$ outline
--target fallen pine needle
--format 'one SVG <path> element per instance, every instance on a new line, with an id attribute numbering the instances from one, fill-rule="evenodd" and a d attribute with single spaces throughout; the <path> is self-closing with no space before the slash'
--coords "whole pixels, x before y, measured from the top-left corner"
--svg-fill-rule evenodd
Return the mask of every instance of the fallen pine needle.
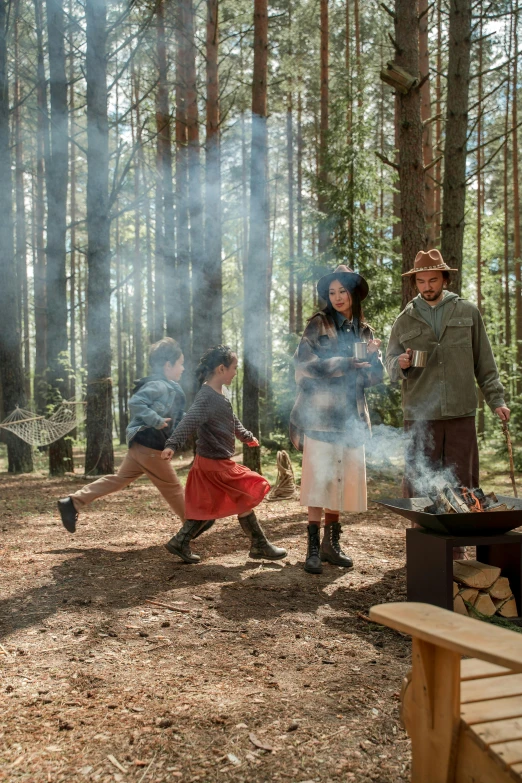
<path id="1" fill-rule="evenodd" d="M 117 768 L 120 771 L 124 773 L 127 771 L 113 755 L 109 754 L 107 758 L 111 764 Z"/>
<path id="2" fill-rule="evenodd" d="M 139 780 L 138 783 L 142 783 L 149 771 L 156 757 L 156 752 L 148 766 L 144 772 L 142 776 Z"/>
<path id="3" fill-rule="evenodd" d="M 14 656 L 11 655 L 1 643 L 0 644 L 0 648 L 7 658 L 13 660 Z"/>
<path id="4" fill-rule="evenodd" d="M 185 609 L 174 606 L 173 605 L 149 599 L 145 599 L 146 603 L 148 603 L 159 607 L 166 608 L 172 611 L 183 613 L 190 613 L 190 609 Z"/>

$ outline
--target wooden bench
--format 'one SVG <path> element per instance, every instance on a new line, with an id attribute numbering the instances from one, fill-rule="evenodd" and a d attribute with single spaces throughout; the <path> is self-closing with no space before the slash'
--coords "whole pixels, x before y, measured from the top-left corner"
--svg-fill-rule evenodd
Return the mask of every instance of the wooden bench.
<path id="1" fill-rule="evenodd" d="M 412 672 L 404 682 L 402 696 L 402 717 L 406 730 L 412 741 L 412 783 L 522 783 L 522 635 L 466 617 L 435 606 L 421 603 L 389 603 L 373 607 L 370 612 L 371 620 L 412 636 Z"/>

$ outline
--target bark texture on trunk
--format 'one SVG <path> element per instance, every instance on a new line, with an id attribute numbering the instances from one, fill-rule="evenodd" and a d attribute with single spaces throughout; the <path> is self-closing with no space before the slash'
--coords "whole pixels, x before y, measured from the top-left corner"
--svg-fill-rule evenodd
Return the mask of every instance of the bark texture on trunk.
<path id="1" fill-rule="evenodd" d="M 428 0 L 419 0 L 419 14 L 420 18 L 419 27 L 419 69 L 421 78 L 430 74 L 428 26 L 429 28 L 429 7 Z M 429 246 L 435 246 L 435 183 L 433 177 L 433 168 L 425 175 L 425 216 Z M 433 144 L 433 123 L 429 122 L 425 125 L 423 133 L 423 162 L 426 167 L 434 160 Z M 431 103 L 431 83 L 429 77 L 421 87 L 421 118 L 424 123 L 432 117 Z"/>
<path id="2" fill-rule="evenodd" d="M 47 363 L 47 316 L 46 293 L 46 260 L 44 236 L 45 232 L 45 203 L 44 199 L 45 179 L 45 160 L 49 143 L 48 116 L 43 41 L 42 0 L 35 0 L 35 20 L 37 44 L 37 84 L 36 88 L 38 113 L 37 118 L 35 203 L 34 207 L 36 259 L 34 271 L 34 314 L 35 336 L 35 357 L 34 396 L 37 412 L 42 415 L 45 411 L 47 393 L 45 378 Z"/>
<path id="3" fill-rule="evenodd" d="M 471 36 L 471 0 L 451 0 L 450 7 L 448 44 L 449 44 L 445 138 L 442 217 L 441 236 L 441 251 L 444 259 L 449 266 L 458 270 L 452 277 L 452 290 L 461 293 L 462 277 L 463 243 L 465 220 L 466 169 L 470 64 Z"/>
<path id="4" fill-rule="evenodd" d="M 0 0 L 0 213 L 2 217 L 0 221 L 0 247 L 2 251 L 0 255 L 0 376 L 2 391 L 3 413 L 9 413 L 17 406 L 26 407 L 26 403 L 16 292 L 16 272 L 13 233 L 11 155 L 10 147 L 8 73 L 7 66 L 7 5 L 5 0 Z M 9 472 L 29 472 L 33 470 L 31 446 L 12 434 L 3 432 L 2 436 L 7 444 Z"/>
<path id="5" fill-rule="evenodd" d="M 328 264 L 328 253 L 330 245 L 330 233 L 327 198 L 326 192 L 327 174 L 329 115 L 329 13 L 328 0 L 321 0 L 320 7 L 320 28 L 321 36 L 320 59 L 320 127 L 319 150 L 319 177 L 318 208 L 321 215 L 319 227 L 319 253 L 322 257 L 321 261 L 323 265 Z"/>
<path id="6" fill-rule="evenodd" d="M 268 53 L 268 17 L 267 0 L 254 0 L 254 62 L 252 92 L 252 133 L 250 171 L 250 211 L 249 248 L 244 277 L 244 355 L 243 406 L 243 424 L 258 437 L 260 433 L 260 391 L 265 388 L 266 366 L 268 309 L 267 304 L 268 276 L 270 248 L 270 219 L 268 185 L 267 77 Z M 249 467 L 261 473 L 260 449 L 244 447 L 244 462 Z"/>
<path id="7" fill-rule="evenodd" d="M 402 269 L 403 273 L 411 268 L 416 254 L 425 248 L 427 243 L 424 202 L 425 188 L 425 178 L 423 162 L 423 128 L 421 118 L 421 94 L 419 88 L 414 86 L 405 94 L 400 94 L 398 100 L 398 119 L 399 173 L 400 187 Z M 417 0 L 396 0 L 395 11 L 396 15 L 395 28 L 398 49 L 395 62 L 413 77 L 419 79 L 419 12 Z M 409 278 L 403 278 L 402 303 L 404 307 L 410 297 Z"/>
<path id="8" fill-rule="evenodd" d="M 47 203 L 47 252 L 46 275 L 47 308 L 48 402 L 53 405 L 58 405 L 63 398 L 68 398 L 68 364 L 66 262 L 67 188 L 68 178 L 68 113 L 65 50 L 65 19 L 63 0 L 46 0 L 49 60 L 50 106 L 50 152 L 46 167 Z M 49 467 L 51 475 L 60 475 L 73 469 L 72 446 L 70 437 L 66 436 L 49 445 Z"/>
<path id="9" fill-rule="evenodd" d="M 87 419 L 86 423 L 87 443 L 85 463 L 85 474 L 100 475 L 114 472 L 114 459 L 112 439 L 112 395 L 110 325 L 110 223 L 108 197 L 109 153 L 108 140 L 107 93 L 106 6 L 104 0 L 86 0 L 86 29 L 87 49 L 86 53 L 88 166 L 87 183 L 88 282 L 87 297 L 88 302 L 87 317 Z"/>
<path id="10" fill-rule="evenodd" d="M 219 49 L 219 0 L 207 0 L 206 74 L 207 86 L 206 117 L 206 138 L 205 237 L 205 293 L 208 298 L 202 301 L 208 301 L 207 330 L 207 341 L 209 345 L 221 344 L 223 338 L 222 309 L 222 227 L 221 182 L 220 125 L 220 102 L 218 61 Z"/>

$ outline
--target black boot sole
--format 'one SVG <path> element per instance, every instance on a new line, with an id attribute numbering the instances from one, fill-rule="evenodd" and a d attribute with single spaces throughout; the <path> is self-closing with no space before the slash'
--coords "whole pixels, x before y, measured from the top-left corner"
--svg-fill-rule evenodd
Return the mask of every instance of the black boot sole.
<path id="1" fill-rule="evenodd" d="M 323 571 L 322 566 L 315 567 L 311 566 L 307 566 L 305 562 L 304 569 L 304 571 L 308 573 L 315 574 L 322 574 Z"/>
<path id="2" fill-rule="evenodd" d="M 164 546 L 170 553 L 175 555 L 181 558 L 185 562 L 189 564 L 196 564 L 200 561 L 200 557 L 196 560 L 189 557 L 185 555 L 182 551 L 177 549 L 168 541 Z"/>
<path id="3" fill-rule="evenodd" d="M 249 553 L 248 557 L 252 559 L 265 560 L 278 560 L 282 559 L 286 557 L 288 553 L 285 550 L 284 554 L 279 555 L 275 556 L 271 556 L 262 554 L 251 554 Z"/>
<path id="4" fill-rule="evenodd" d="M 346 570 L 350 570 L 354 568 L 354 564 L 348 565 L 344 565 L 343 563 L 335 561 L 329 558 L 328 556 L 321 554 L 320 557 L 322 562 L 326 562 L 335 566 L 342 567 L 346 569 Z"/>

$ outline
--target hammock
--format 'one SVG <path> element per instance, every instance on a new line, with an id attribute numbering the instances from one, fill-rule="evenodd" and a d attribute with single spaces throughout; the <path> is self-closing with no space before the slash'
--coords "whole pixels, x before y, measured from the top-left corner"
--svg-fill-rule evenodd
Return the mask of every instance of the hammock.
<path id="1" fill-rule="evenodd" d="M 277 451 L 277 462 L 278 476 L 275 485 L 270 492 L 267 499 L 273 501 L 287 499 L 294 499 L 296 495 L 296 490 L 295 479 L 292 464 L 289 456 L 286 451 Z"/>
<path id="2" fill-rule="evenodd" d="M 53 414 L 48 418 L 41 416 L 35 416 L 34 412 L 17 407 L 0 424 L 0 428 L 7 430 L 31 445 L 35 447 L 46 446 L 58 440 L 79 425 L 79 421 L 83 419 L 84 402 L 71 400 L 72 401 L 63 401 Z"/>

